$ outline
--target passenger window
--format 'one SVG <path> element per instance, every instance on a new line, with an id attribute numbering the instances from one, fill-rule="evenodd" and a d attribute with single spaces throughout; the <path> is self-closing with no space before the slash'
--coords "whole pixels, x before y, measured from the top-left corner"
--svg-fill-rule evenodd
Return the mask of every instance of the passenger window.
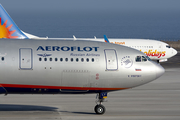
<path id="1" fill-rule="evenodd" d="M 51 61 L 52 61 L 52 58 L 48 59 Z"/>
<path id="2" fill-rule="evenodd" d="M 66 63 L 68 60 L 68 58 L 65 58 Z"/>
<path id="3" fill-rule="evenodd" d="M 84 58 L 81 58 L 81 61 L 84 62 Z"/>
<path id="4" fill-rule="evenodd" d="M 73 62 L 73 58 L 71 58 L 71 62 Z"/>
<path id="5" fill-rule="evenodd" d="M 1 60 L 4 61 L 4 57 L 2 57 Z"/>
<path id="6" fill-rule="evenodd" d="M 92 58 L 92 62 L 94 62 L 94 58 Z"/>
<path id="7" fill-rule="evenodd" d="M 43 58 L 39 58 L 39 61 L 43 60 L 41 59 Z"/>
<path id="8" fill-rule="evenodd" d="M 47 61 L 47 58 L 44 58 L 44 61 Z"/>
<path id="9" fill-rule="evenodd" d="M 78 60 L 80 59 L 76 58 L 76 62 L 80 61 Z"/>
<path id="10" fill-rule="evenodd" d="M 144 56 L 142 56 L 142 60 L 143 62 L 147 61 L 146 57 Z"/>
<path id="11" fill-rule="evenodd" d="M 63 58 L 60 58 L 61 63 L 63 60 Z"/>
<path id="12" fill-rule="evenodd" d="M 59 59 L 55 58 L 55 62 L 56 61 Z"/>
<path id="13" fill-rule="evenodd" d="M 136 58 L 136 62 L 141 62 L 141 56 L 137 56 Z"/>
<path id="14" fill-rule="evenodd" d="M 89 62 L 89 58 L 87 58 L 86 61 Z"/>

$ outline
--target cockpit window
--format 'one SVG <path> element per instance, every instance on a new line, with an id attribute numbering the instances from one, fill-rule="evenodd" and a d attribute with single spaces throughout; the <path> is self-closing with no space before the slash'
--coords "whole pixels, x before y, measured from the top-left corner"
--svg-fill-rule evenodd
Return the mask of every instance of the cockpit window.
<path id="1" fill-rule="evenodd" d="M 135 58 L 136 62 L 142 62 L 151 61 L 151 59 L 147 56 L 138 56 Z"/>
<path id="2" fill-rule="evenodd" d="M 172 48 L 168 45 L 166 45 L 167 48 Z"/>
<path id="3" fill-rule="evenodd" d="M 147 61 L 151 61 L 151 60 L 148 56 L 144 56 L 149 60 Z"/>
<path id="4" fill-rule="evenodd" d="M 136 62 L 141 62 L 141 56 L 137 56 L 136 58 Z"/>
<path id="5" fill-rule="evenodd" d="M 142 56 L 142 62 L 148 61 L 147 60 L 145 56 Z"/>

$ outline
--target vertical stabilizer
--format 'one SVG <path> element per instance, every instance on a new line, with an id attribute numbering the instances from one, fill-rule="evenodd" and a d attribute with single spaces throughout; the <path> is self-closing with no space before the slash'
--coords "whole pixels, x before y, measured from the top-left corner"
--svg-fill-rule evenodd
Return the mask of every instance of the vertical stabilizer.
<path id="1" fill-rule="evenodd" d="M 26 39 L 28 38 L 18 27 L 8 14 L 1 4 L 0 5 L 0 38 L 16 39 Z"/>
<path id="2" fill-rule="evenodd" d="M 104 39 L 106 43 L 109 43 L 109 41 L 106 35 L 104 35 Z"/>

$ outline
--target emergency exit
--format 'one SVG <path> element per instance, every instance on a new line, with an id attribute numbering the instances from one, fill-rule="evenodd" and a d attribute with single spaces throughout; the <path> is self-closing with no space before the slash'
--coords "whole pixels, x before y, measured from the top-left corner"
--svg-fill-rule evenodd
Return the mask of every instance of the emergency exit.
<path id="1" fill-rule="evenodd" d="M 116 50 L 112 49 L 108 49 L 104 50 L 105 54 L 106 64 L 106 69 L 109 70 L 117 70 L 118 69 L 118 65 L 117 58 Z"/>
<path id="2" fill-rule="evenodd" d="M 21 69 L 28 70 L 32 69 L 32 63 L 33 65 L 32 60 L 32 49 L 30 48 L 22 48 L 20 49 L 19 50 L 19 68 Z"/>

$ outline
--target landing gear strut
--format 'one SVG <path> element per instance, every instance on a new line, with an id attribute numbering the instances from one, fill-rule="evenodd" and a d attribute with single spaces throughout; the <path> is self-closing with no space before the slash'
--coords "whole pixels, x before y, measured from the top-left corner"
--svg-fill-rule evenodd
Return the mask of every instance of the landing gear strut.
<path id="1" fill-rule="evenodd" d="M 161 61 L 157 60 L 157 63 L 160 64 L 160 62 Z"/>
<path id="2" fill-rule="evenodd" d="M 94 110 L 96 113 L 97 114 L 104 114 L 106 110 L 104 106 L 103 107 L 102 102 L 105 102 L 105 98 L 107 98 L 107 93 L 105 92 L 101 93 L 98 93 L 97 95 L 97 99 L 99 100 L 96 101 L 97 105 L 95 106 Z M 98 103 L 99 103 L 99 104 L 98 105 Z"/>

